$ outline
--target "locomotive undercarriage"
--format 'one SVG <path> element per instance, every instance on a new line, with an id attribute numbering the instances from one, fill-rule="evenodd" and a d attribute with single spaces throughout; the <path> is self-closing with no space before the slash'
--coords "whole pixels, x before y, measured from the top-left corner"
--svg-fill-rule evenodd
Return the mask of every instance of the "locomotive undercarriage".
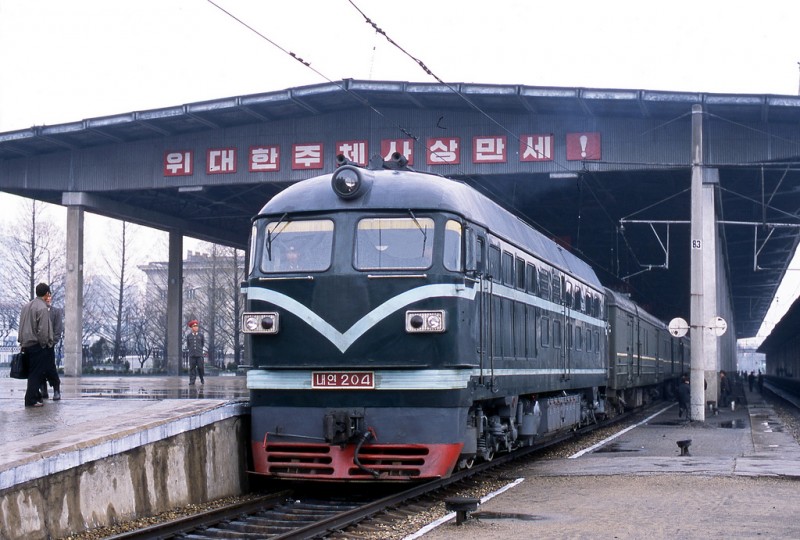
<path id="1" fill-rule="evenodd" d="M 458 462 L 458 469 L 470 468 L 476 460 L 491 461 L 496 454 L 532 445 L 564 431 L 578 429 L 595 423 L 606 414 L 606 401 L 601 389 L 595 387 L 582 391 L 562 392 L 544 395 L 509 396 L 476 402 L 470 408 L 464 446 Z"/>

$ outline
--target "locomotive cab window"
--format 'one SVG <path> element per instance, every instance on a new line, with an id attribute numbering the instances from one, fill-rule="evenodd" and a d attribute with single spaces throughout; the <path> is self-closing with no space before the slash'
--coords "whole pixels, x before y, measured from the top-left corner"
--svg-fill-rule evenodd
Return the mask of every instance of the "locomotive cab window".
<path id="1" fill-rule="evenodd" d="M 405 217 L 402 218 L 368 218 L 360 220 L 357 225 L 354 256 L 354 266 L 359 270 L 374 270 L 391 269 L 395 270 L 416 269 L 428 269 L 432 262 L 434 225 L 433 218 Z"/>
<path id="2" fill-rule="evenodd" d="M 447 220 L 445 227 L 445 232 L 443 262 L 446 270 L 457 271 L 462 270 L 462 259 L 461 255 L 462 237 L 462 227 L 460 223 L 454 220 Z"/>
<path id="3" fill-rule="evenodd" d="M 284 219 L 267 223 L 264 245 L 262 247 L 261 270 L 266 273 L 303 272 L 318 272 L 327 270 L 331 263 L 334 225 L 331 220 L 307 220 L 289 221 Z"/>
<path id="4" fill-rule="evenodd" d="M 251 232 L 249 247 L 249 256 L 248 275 L 252 275 L 255 268 L 255 261 L 257 242 L 257 227 L 253 225 Z"/>

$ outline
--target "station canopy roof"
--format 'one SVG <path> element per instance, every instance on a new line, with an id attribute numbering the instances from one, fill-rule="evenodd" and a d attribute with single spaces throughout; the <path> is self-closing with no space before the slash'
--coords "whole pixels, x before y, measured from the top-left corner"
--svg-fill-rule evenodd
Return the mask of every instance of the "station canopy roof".
<path id="1" fill-rule="evenodd" d="M 306 119 L 368 108 L 379 110 L 444 111 L 450 114 L 479 111 L 485 115 L 542 115 L 556 117 L 625 120 L 650 119 L 664 125 L 677 121 L 688 122 L 692 105 L 700 104 L 713 123 L 710 137 L 726 125 L 746 126 L 742 131 L 759 136 L 777 130 L 783 143 L 800 149 L 800 96 L 719 94 L 615 89 L 530 87 L 517 85 L 441 84 L 347 80 L 317 85 L 127 113 L 50 126 L 39 126 L 0 134 L 0 162 L 97 147 L 146 141 L 285 120 Z M 665 322 L 676 316 L 689 317 L 689 227 L 684 222 L 689 219 L 690 155 L 672 165 L 639 163 L 584 169 L 557 189 L 521 188 L 527 174 L 492 175 L 475 172 L 455 176 L 480 189 L 567 246 L 595 267 L 604 283 L 627 291 Z M 761 227 L 731 224 L 721 226 L 723 271 L 728 273 L 737 338 L 755 336 L 796 248 L 800 189 L 797 152 L 792 155 L 753 154 L 706 164 L 719 169 L 718 219 L 728 222 L 761 223 Z M 168 190 L 146 189 L 103 194 L 124 208 L 140 208 L 146 225 L 170 229 L 178 219 L 186 234 L 244 248 L 252 218 L 269 198 L 289 184 L 288 180 L 262 185 L 256 197 L 252 185 L 215 184 L 196 194 Z M 60 204 L 61 191 L 8 187 L 0 175 L 0 190 Z M 643 218 L 675 224 L 624 224 L 623 218 Z M 115 215 L 111 210 L 107 214 L 137 222 L 136 215 Z"/>

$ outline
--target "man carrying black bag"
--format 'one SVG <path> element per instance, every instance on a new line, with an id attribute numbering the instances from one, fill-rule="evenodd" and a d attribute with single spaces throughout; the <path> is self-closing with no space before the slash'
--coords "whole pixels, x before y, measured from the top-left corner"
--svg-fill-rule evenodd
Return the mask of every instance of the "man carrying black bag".
<path id="1" fill-rule="evenodd" d="M 25 407 L 39 407 L 43 406 L 40 390 L 41 386 L 45 381 L 45 371 L 54 352 L 53 347 L 54 340 L 53 331 L 47 304 L 50 296 L 50 288 L 46 283 L 41 283 L 36 286 L 36 298 L 24 306 L 20 316 L 18 340 L 22 349 L 28 356 L 29 372 L 25 400 Z"/>

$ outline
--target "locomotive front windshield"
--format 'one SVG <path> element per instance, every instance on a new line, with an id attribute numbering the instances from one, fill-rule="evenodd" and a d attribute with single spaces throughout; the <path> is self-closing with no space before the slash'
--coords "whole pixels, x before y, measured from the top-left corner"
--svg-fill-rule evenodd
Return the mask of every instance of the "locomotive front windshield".
<path id="1" fill-rule="evenodd" d="M 327 270 L 331 265 L 334 225 L 332 220 L 312 220 L 292 221 L 280 220 L 269 222 L 266 226 L 266 233 L 265 244 L 262 249 L 261 270 L 266 273 L 295 272 L 318 272 Z"/>
<path id="2" fill-rule="evenodd" d="M 425 269 L 430 267 L 432 262 L 434 221 L 430 218 L 403 217 L 405 218 L 367 218 L 359 220 L 356 231 L 354 265 L 358 270 L 409 269 Z"/>

